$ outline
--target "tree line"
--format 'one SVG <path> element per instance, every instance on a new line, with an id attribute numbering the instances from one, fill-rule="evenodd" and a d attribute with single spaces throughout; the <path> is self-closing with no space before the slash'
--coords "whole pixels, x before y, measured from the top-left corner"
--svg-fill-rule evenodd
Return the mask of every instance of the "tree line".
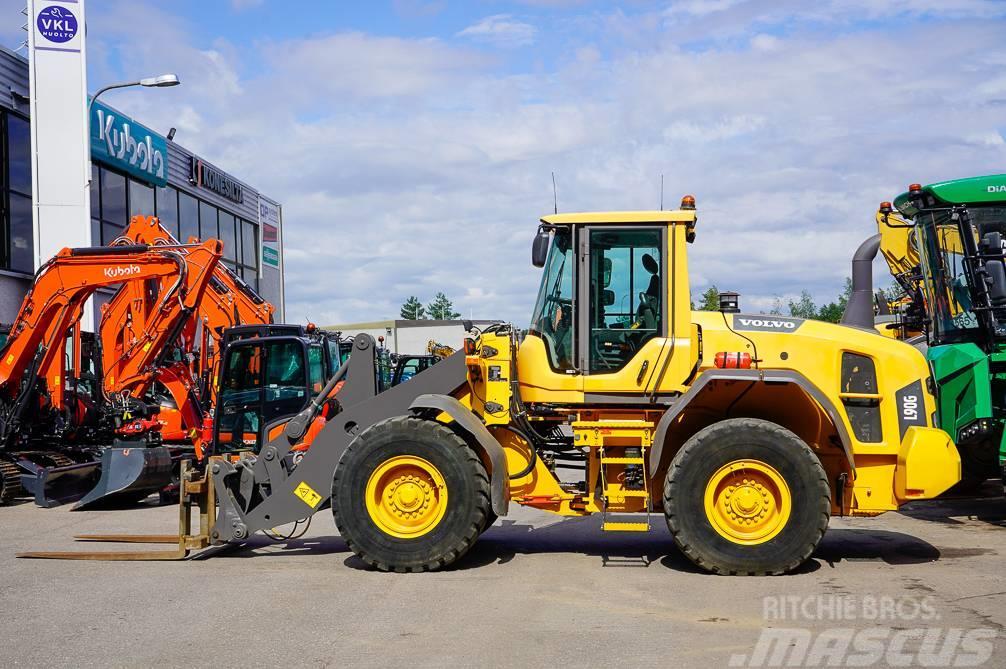
<path id="1" fill-rule="evenodd" d="M 768 313 L 772 315 L 787 315 L 793 317 L 818 320 L 835 323 L 839 322 L 846 308 L 852 289 L 851 278 L 846 277 L 845 281 L 844 290 L 833 300 L 819 306 L 814 301 L 810 293 L 806 290 L 802 290 L 798 298 L 787 300 L 785 305 L 780 297 L 776 297 L 772 308 Z M 715 285 L 711 285 L 701 295 L 698 305 L 692 302 L 692 309 L 711 311 L 718 311 L 720 306 L 719 301 L 719 290 Z"/>
<path id="2" fill-rule="evenodd" d="M 405 320 L 454 320 L 460 318 L 461 314 L 455 311 L 451 300 L 442 292 L 437 292 L 435 296 L 428 304 L 424 305 L 417 296 L 411 296 L 407 298 L 400 308 L 401 318 Z"/>

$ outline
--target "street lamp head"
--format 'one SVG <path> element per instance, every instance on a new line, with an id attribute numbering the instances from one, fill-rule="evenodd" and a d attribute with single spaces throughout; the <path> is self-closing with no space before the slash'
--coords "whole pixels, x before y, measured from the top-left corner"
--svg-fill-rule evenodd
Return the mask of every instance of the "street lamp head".
<path id="1" fill-rule="evenodd" d="M 164 74 L 156 77 L 145 78 L 140 80 L 140 85 L 146 87 L 169 87 L 181 84 L 178 78 L 175 74 Z"/>

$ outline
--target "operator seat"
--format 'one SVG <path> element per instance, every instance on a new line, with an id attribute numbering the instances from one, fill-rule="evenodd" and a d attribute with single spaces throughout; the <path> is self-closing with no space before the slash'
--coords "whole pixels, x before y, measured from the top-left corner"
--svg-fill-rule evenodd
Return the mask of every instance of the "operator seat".
<path id="1" fill-rule="evenodd" d="M 659 271 L 659 265 L 652 255 L 647 253 L 642 256 L 642 262 L 644 269 L 651 274 L 650 281 L 645 292 L 640 294 L 640 303 L 637 313 L 636 321 L 641 329 L 652 330 L 657 329 L 659 318 L 659 309 L 661 290 Z"/>

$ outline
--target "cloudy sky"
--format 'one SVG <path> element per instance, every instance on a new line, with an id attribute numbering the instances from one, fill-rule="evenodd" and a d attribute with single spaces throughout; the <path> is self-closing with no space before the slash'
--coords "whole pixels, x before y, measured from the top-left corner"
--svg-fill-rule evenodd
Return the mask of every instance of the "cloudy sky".
<path id="1" fill-rule="evenodd" d="M 443 289 L 464 315 L 527 322 L 539 277 L 528 258 L 537 218 L 552 211 L 551 171 L 555 171 L 560 211 L 658 208 L 662 175 L 668 205 L 687 192 L 698 197 L 699 238 L 690 250 L 693 295 L 713 284 L 741 292 L 743 306 L 757 312 L 808 289 L 818 301 L 833 299 L 842 285 L 854 247 L 874 230 L 872 215 L 879 200 L 891 198 L 909 184 L 1006 171 L 1006 2 L 975 0 L 697 0 L 609 3 L 586 0 L 327 2 L 255 0 L 91 1 L 88 5 L 89 86 L 174 70 L 184 84 L 174 89 L 110 93 L 108 101 L 162 132 L 175 125 L 181 142 L 284 204 L 288 319 L 333 323 L 395 317 L 402 301 L 413 293 L 425 301 Z M 2 0 L 5 44 L 17 46 L 20 0 Z"/>

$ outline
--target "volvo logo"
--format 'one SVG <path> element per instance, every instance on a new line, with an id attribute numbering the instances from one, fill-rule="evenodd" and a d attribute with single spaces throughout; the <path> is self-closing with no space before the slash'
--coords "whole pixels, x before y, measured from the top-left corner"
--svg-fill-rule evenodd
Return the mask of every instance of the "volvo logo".
<path id="1" fill-rule="evenodd" d="M 756 317 L 735 315 L 733 318 L 733 325 L 735 330 L 789 333 L 797 330 L 804 323 L 803 319 L 795 318 L 773 317 Z"/>
<path id="2" fill-rule="evenodd" d="M 140 266 L 136 265 L 129 265 L 125 266 L 106 267 L 103 271 L 104 276 L 108 278 L 123 278 L 135 275 L 141 272 Z"/>

